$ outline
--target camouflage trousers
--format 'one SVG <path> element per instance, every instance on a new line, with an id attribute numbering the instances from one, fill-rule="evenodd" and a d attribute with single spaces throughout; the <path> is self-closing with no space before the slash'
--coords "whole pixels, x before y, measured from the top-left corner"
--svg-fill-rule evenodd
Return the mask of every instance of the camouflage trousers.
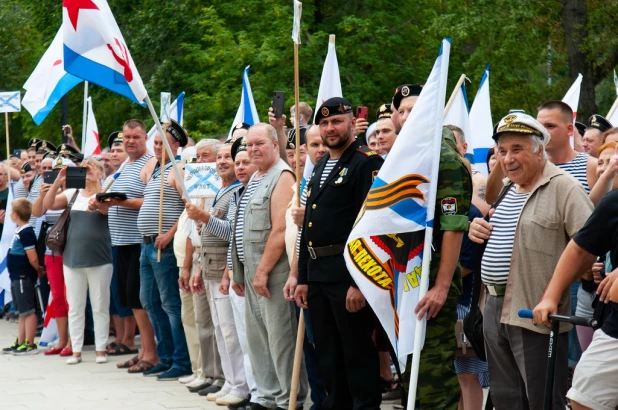
<path id="1" fill-rule="evenodd" d="M 415 409 L 430 410 L 457 410 L 460 394 L 460 389 L 454 366 L 454 360 L 456 353 L 455 326 L 457 318 L 457 297 L 449 296 L 436 318 L 427 321 L 426 333 L 424 347 L 421 354 L 416 401 Z M 409 388 L 411 364 L 412 360 L 410 355 L 403 378 L 403 384 L 408 392 Z"/>

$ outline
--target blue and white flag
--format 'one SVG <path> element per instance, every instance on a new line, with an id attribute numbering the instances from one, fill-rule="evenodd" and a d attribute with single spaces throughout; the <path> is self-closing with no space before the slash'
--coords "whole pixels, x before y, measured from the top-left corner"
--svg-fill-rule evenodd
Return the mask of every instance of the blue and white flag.
<path id="1" fill-rule="evenodd" d="M 124 96 L 137 103 L 142 105 L 147 94 L 146 90 L 125 41 L 106 0 L 63 0 L 63 21 L 64 67 L 67 72 L 95 84 Z"/>
<path id="2" fill-rule="evenodd" d="M 12 301 L 12 297 L 10 287 L 10 279 L 7 267 L 7 260 L 8 252 L 11 246 L 13 238 L 17 227 L 10 217 L 12 210 L 11 204 L 13 200 L 13 189 L 11 186 L 8 193 L 7 204 L 5 214 L 5 221 L 0 239 L 0 293 L 4 293 L 4 304 L 10 303 Z M 4 306 L 3 304 L 0 308 Z"/>
<path id="3" fill-rule="evenodd" d="M 445 38 L 431 73 L 424 86 L 417 102 L 374 181 L 362 210 L 348 240 L 344 254 L 348 268 L 354 280 L 379 319 L 397 353 L 401 365 L 405 366 L 406 358 L 415 348 L 415 332 L 425 330 L 416 328 L 416 317 L 413 313 L 419 298 L 427 289 L 421 290 L 421 275 L 428 275 L 429 258 L 423 264 L 423 259 L 431 257 L 431 244 L 442 136 L 442 129 L 451 40 Z"/>
<path id="4" fill-rule="evenodd" d="M 231 138 L 233 132 L 236 125 L 243 122 L 249 125 L 253 125 L 259 122 L 257 111 L 253 97 L 248 75 L 250 66 L 247 66 L 244 70 L 242 78 L 242 90 L 240 103 L 229 133 L 228 139 Z"/>
<path id="5" fill-rule="evenodd" d="M 58 101 L 68 92 L 83 80 L 67 73 L 64 68 L 63 41 L 63 29 L 61 28 L 26 82 L 23 87 L 26 91 L 21 103 L 32 116 L 34 122 L 39 126 L 52 110 Z"/>
<path id="6" fill-rule="evenodd" d="M 470 123 L 470 135 L 468 142 L 469 151 L 474 157 L 472 163 L 477 165 L 476 169 L 487 176 L 487 167 L 482 165 L 487 163 L 487 154 L 490 148 L 494 146 L 496 142 L 492 139 L 493 131 L 493 124 L 491 114 L 489 79 L 489 75 L 490 65 L 487 65 L 478 90 L 470 111 L 469 117 Z"/>
<path id="7" fill-rule="evenodd" d="M 444 118 L 444 125 L 453 125 L 458 127 L 462 130 L 467 142 L 471 136 L 470 131 L 470 125 L 467 94 L 466 92 L 465 81 L 464 81 L 456 92 L 454 100 Z M 467 152 L 466 156 L 472 163 L 473 155 Z"/>
<path id="8" fill-rule="evenodd" d="M 169 119 L 173 119 L 181 125 L 183 125 L 183 112 L 184 104 L 185 92 L 181 92 L 178 96 L 167 108 L 167 114 Z M 149 131 L 147 135 L 147 148 L 150 153 L 154 153 L 154 137 L 157 132 L 156 125 L 154 125 Z M 180 147 L 179 150 L 183 150 Z"/>

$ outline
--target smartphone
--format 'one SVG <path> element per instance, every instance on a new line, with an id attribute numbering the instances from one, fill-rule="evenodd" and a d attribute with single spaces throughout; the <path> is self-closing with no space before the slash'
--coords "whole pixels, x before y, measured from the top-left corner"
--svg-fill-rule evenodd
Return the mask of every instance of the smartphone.
<path id="1" fill-rule="evenodd" d="M 43 182 L 46 184 L 53 184 L 57 178 L 59 171 L 45 171 L 43 176 L 44 178 Z"/>
<path id="2" fill-rule="evenodd" d="M 285 92 L 281 91 L 276 91 L 273 93 L 273 97 L 272 106 L 274 111 L 275 117 L 276 118 L 281 118 L 283 114 L 284 110 Z"/>
<path id="3" fill-rule="evenodd" d="M 87 169 L 82 167 L 68 167 L 66 174 L 66 189 L 84 189 L 86 185 L 86 177 Z"/>
<path id="4" fill-rule="evenodd" d="M 361 119 L 361 118 L 367 121 L 368 117 L 368 108 L 364 106 L 358 106 L 356 110 L 356 117 L 357 119 Z"/>
<path id="5" fill-rule="evenodd" d="M 69 128 L 70 127 L 66 126 L 62 129 L 62 142 L 63 144 L 67 144 L 68 142 Z"/>
<path id="6" fill-rule="evenodd" d="M 0 210 L 6 210 L 7 203 L 7 199 L 0 199 Z"/>

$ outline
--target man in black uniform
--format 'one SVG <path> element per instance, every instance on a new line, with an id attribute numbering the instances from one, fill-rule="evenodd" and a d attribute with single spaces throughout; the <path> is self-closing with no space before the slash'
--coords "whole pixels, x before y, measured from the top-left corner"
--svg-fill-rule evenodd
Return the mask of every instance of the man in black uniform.
<path id="1" fill-rule="evenodd" d="M 321 136 L 329 151 L 316 165 L 307 188 L 307 202 L 299 250 L 298 284 L 295 294 L 296 303 L 302 308 L 311 307 L 311 317 L 319 366 L 328 396 L 321 407 L 326 410 L 379 409 L 381 400 L 378 354 L 371 335 L 375 324 L 374 315 L 347 269 L 343 254 L 346 242 L 373 181 L 383 162 L 382 158 L 355 139 L 352 134 L 355 124 L 350 103 L 345 99 L 336 97 L 325 101 L 319 109 L 315 121 L 319 126 Z"/>

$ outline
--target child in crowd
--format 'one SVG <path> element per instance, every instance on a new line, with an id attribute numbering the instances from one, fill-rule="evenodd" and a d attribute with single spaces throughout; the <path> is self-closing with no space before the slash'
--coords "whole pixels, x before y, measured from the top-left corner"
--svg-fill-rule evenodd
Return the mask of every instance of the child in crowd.
<path id="1" fill-rule="evenodd" d="M 11 219 L 17 226 L 7 258 L 7 266 L 11 282 L 11 290 L 15 309 L 19 312 L 18 329 L 18 337 L 15 343 L 2 351 L 6 354 L 23 355 L 38 354 L 37 345 L 33 343 L 37 327 L 37 318 L 35 312 L 36 301 L 35 286 L 38 277 L 44 274 L 44 267 L 40 267 L 36 250 L 37 240 L 33 228 L 28 222 L 31 216 L 32 204 L 27 198 L 18 198 L 11 203 L 12 210 L 10 215 Z"/>

